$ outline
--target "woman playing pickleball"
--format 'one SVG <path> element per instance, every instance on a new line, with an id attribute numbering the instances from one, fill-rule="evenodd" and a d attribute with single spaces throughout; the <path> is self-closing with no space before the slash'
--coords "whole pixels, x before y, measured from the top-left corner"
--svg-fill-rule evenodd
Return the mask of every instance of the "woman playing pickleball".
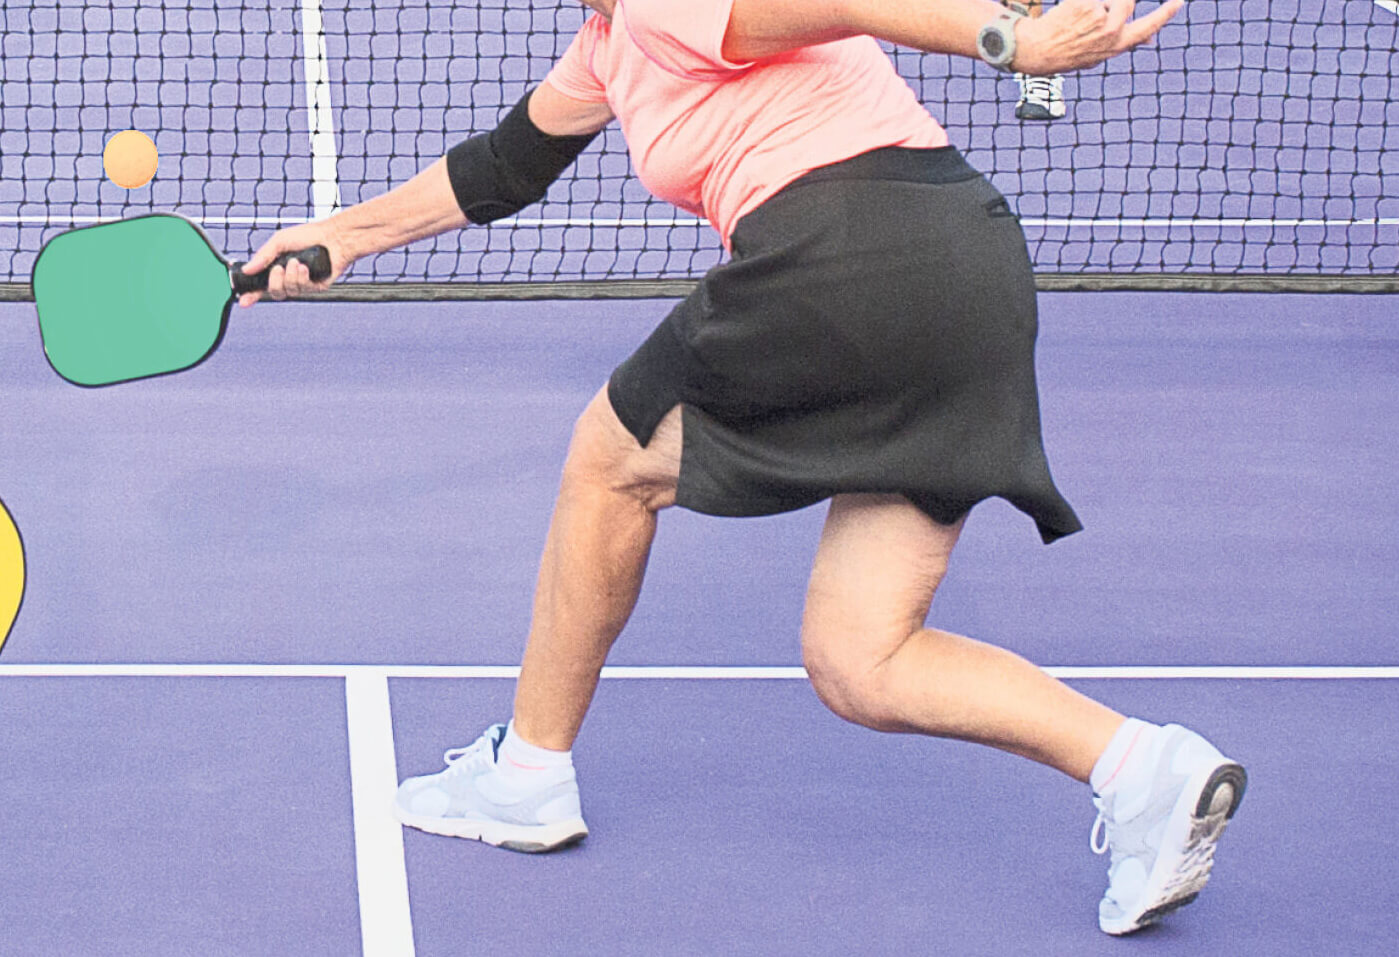
<path id="1" fill-rule="evenodd" d="M 1032 518 L 1046 543 L 1082 527 L 1052 480 L 1042 444 L 1034 366 L 1037 300 L 1022 232 L 1004 197 L 965 161 L 897 73 L 875 40 L 982 59 L 1003 70 L 1046 75 L 1092 66 L 1149 39 L 1179 10 L 1175 0 L 1135 19 L 1132 0 L 1065 0 L 1039 19 L 1022 19 L 987 0 L 589 0 L 594 11 L 550 73 L 490 133 L 467 140 L 402 187 L 330 218 L 278 232 L 245 268 L 255 273 L 283 251 L 325 244 L 338 276 L 353 260 L 457 227 L 505 217 L 536 201 L 603 127 L 618 120 L 640 179 L 655 194 L 710 221 L 730 253 L 659 326 L 584 409 L 575 430 L 545 548 L 512 719 L 448 755 L 444 772 L 403 781 L 395 801 L 400 820 L 413 827 L 530 852 L 564 846 L 587 835 L 570 754 L 609 649 L 635 607 L 659 511 L 674 504 L 720 516 L 770 515 L 830 500 L 802 620 L 803 659 L 816 693 L 836 714 L 871 728 L 965 739 L 1026 756 L 1089 784 L 1099 811 L 1092 844 L 1113 854 L 1099 925 L 1110 934 L 1128 933 L 1192 899 L 1208 877 L 1216 841 L 1244 792 L 1245 772 L 1193 731 L 1123 718 L 1009 652 L 923 625 L 967 512 L 981 500 L 999 495 Z M 268 294 L 279 299 L 319 288 L 300 264 L 271 270 Z"/>

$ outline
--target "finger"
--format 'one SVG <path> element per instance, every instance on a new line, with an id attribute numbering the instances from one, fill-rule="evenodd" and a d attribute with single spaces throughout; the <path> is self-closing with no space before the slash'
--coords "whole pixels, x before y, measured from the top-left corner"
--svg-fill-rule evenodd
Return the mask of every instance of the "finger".
<path id="1" fill-rule="evenodd" d="M 280 254 L 280 250 L 274 241 L 270 240 L 259 248 L 245 264 L 243 270 L 245 274 L 255 274 L 260 272 Z"/>
<path id="2" fill-rule="evenodd" d="M 1127 24 L 1122 33 L 1123 49 L 1137 46 L 1153 37 L 1163 26 L 1178 14 L 1184 5 L 1184 0 L 1170 0 L 1159 8 Z"/>
<path id="3" fill-rule="evenodd" d="M 268 272 L 268 280 L 267 293 L 271 299 L 280 301 L 286 297 L 284 286 L 284 268 L 279 265 L 273 265 Z"/>
<path id="4" fill-rule="evenodd" d="M 239 304 L 241 308 L 248 308 L 255 304 L 261 297 L 261 293 L 252 292 L 241 295 L 239 299 Z"/>
<path id="5" fill-rule="evenodd" d="M 1106 12 L 1105 30 L 1110 33 L 1118 33 L 1131 18 L 1135 7 L 1135 0 L 1106 0 L 1103 6 Z"/>
<path id="6" fill-rule="evenodd" d="M 310 285 L 309 268 L 299 260 L 293 259 L 289 265 L 289 273 L 291 280 L 291 292 L 296 295 L 304 294 Z"/>

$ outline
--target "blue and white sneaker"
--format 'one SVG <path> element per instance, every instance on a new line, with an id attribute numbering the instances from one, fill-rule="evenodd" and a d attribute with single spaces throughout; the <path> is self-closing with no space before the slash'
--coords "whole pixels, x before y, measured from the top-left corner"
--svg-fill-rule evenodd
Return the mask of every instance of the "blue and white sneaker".
<path id="1" fill-rule="evenodd" d="M 1111 935 L 1125 935 L 1159 920 L 1164 915 L 1195 900 L 1209 878 L 1218 841 L 1242 799 L 1248 780 L 1243 766 L 1229 760 L 1200 736 L 1176 724 L 1163 727 L 1166 736 L 1150 787 L 1133 800 L 1119 793 L 1109 798 L 1093 798 L 1099 812 L 1089 843 L 1097 855 L 1110 850 L 1109 886 L 1099 908 L 1100 929 Z"/>
<path id="2" fill-rule="evenodd" d="M 498 752 L 506 732 L 506 724 L 496 724 L 487 729 L 473 745 L 445 752 L 446 770 L 432 775 L 409 778 L 401 783 L 395 797 L 395 815 L 402 824 L 435 834 L 476 840 L 512 850 L 530 853 L 549 851 L 579 842 L 589 834 L 581 810 L 575 772 L 571 766 L 554 771 L 541 786 L 524 795 L 505 785 L 495 768 Z"/>

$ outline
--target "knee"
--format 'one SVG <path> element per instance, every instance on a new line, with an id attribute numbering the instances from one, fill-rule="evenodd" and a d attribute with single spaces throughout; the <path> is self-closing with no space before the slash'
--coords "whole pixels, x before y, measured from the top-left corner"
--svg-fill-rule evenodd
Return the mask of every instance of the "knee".
<path id="1" fill-rule="evenodd" d="M 654 512 L 673 503 L 678 461 L 672 476 L 668 467 L 650 447 L 644 449 L 616 417 L 604 390 L 598 394 L 580 416 L 575 424 L 562 474 L 562 494 L 587 494 L 599 492 L 635 501 L 641 507 Z"/>
<path id="2" fill-rule="evenodd" d="M 616 436 L 610 433 L 591 404 L 575 422 L 563 468 L 562 483 L 565 492 L 579 492 L 594 488 L 623 491 L 627 485 L 625 473 L 626 451 Z"/>
<path id="3" fill-rule="evenodd" d="M 804 665 L 814 691 L 825 706 L 844 720 L 880 731 L 904 731 L 904 724 L 894 710 L 885 685 L 885 659 L 856 651 L 864 642 L 829 627 L 817 629 L 808 626 L 803 629 L 802 644 Z"/>

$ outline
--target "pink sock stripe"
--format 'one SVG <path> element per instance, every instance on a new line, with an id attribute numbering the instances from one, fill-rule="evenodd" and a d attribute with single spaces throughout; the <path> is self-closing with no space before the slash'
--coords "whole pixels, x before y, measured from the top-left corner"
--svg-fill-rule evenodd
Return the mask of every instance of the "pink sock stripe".
<path id="1" fill-rule="evenodd" d="M 1126 763 L 1128 758 L 1135 747 L 1142 734 L 1147 728 L 1141 727 L 1137 731 L 1133 738 L 1131 743 L 1124 753 L 1118 765 L 1109 776 L 1102 784 L 1102 790 L 1106 790 L 1108 786 L 1122 770 Z"/>
<path id="2" fill-rule="evenodd" d="M 508 754 L 502 755 L 514 766 L 521 769 L 533 771 L 541 771 L 546 769 L 542 766 L 534 766 L 523 764 L 515 759 L 514 757 Z"/>

